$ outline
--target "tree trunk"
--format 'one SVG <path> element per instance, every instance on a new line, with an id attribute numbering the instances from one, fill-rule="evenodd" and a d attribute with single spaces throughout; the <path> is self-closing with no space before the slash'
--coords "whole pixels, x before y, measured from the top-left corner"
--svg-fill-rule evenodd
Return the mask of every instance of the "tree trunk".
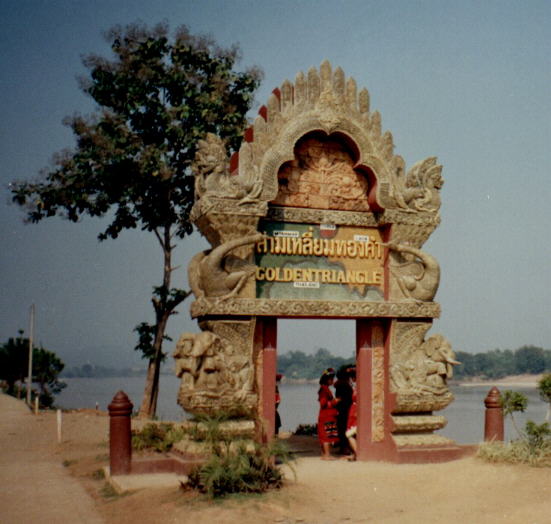
<path id="1" fill-rule="evenodd" d="M 160 368 L 163 358 L 162 345 L 165 334 L 166 326 L 173 309 L 170 309 L 165 298 L 162 296 L 158 299 L 153 299 L 156 316 L 156 324 L 155 337 L 153 345 L 154 353 L 154 357 L 149 360 L 145 389 L 139 412 L 139 416 L 145 418 L 153 418 L 156 413 L 159 385 Z M 170 290 L 171 272 L 171 257 L 172 247 L 170 243 L 170 227 L 164 229 L 163 238 L 158 237 L 163 250 L 164 257 L 163 278 L 163 287 L 166 291 Z"/>

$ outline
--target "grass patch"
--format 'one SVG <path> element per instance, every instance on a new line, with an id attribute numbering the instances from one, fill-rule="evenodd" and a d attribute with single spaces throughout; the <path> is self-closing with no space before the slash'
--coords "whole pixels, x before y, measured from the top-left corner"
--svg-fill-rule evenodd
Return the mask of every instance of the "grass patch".
<path id="1" fill-rule="evenodd" d="M 185 434 L 184 429 L 176 427 L 171 423 L 148 423 L 140 430 L 136 430 L 132 431 L 132 446 L 135 451 L 152 450 L 159 452 L 166 452 L 170 450 L 174 444 L 184 438 Z"/>
<path id="2" fill-rule="evenodd" d="M 127 495 L 128 493 L 119 494 L 115 489 L 109 482 L 105 482 L 99 491 L 100 495 L 105 499 L 111 501 Z"/>
<path id="3" fill-rule="evenodd" d="M 535 450 L 526 440 L 517 440 L 508 443 L 496 442 L 485 442 L 480 445 L 476 456 L 490 463 L 523 464 L 539 467 L 551 467 L 551 443 L 545 443 L 545 445 Z"/>

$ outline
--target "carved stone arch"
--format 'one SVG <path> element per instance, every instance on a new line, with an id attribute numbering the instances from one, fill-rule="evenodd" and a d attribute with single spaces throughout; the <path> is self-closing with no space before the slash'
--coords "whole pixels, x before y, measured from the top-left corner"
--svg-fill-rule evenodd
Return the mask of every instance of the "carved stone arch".
<path id="1" fill-rule="evenodd" d="M 277 179 L 279 169 L 284 163 L 295 159 L 295 145 L 306 136 L 315 132 L 322 132 L 329 136 L 341 136 L 356 154 L 356 166 L 366 168 L 376 177 L 379 183 L 388 177 L 383 161 L 376 156 L 375 149 L 369 136 L 364 129 L 347 117 L 335 115 L 336 119 L 330 122 L 324 121 L 322 112 L 318 111 L 317 114 L 309 115 L 306 119 L 304 114 L 301 119 L 294 120 L 282 128 L 269 149 L 264 154 L 260 168 L 260 176 L 263 182 L 263 189 L 261 197 L 264 201 L 270 201 L 276 198 L 278 187 Z"/>

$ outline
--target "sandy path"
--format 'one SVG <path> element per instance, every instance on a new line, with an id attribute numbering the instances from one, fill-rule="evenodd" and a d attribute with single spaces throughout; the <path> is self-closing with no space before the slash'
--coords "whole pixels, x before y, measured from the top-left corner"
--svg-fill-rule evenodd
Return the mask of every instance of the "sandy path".
<path id="1" fill-rule="evenodd" d="M 50 415 L 33 416 L 22 402 L 6 395 L 0 394 L 0 475 L 1 479 L 0 500 L 0 521 L 4 524 L 19 524 L 43 522 L 48 523 L 88 523 L 92 524 L 104 522 L 91 499 L 79 482 L 69 475 L 68 471 L 63 467 L 56 441 L 57 433 L 55 418 Z"/>

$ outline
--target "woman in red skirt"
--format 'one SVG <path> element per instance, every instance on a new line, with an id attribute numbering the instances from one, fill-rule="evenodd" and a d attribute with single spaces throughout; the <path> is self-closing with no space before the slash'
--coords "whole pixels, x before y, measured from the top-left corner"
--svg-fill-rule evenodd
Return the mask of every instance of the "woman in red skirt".
<path id="1" fill-rule="evenodd" d="M 333 368 L 328 368 L 321 376 L 319 381 L 320 387 L 318 391 L 318 398 L 320 405 L 320 409 L 318 419 L 318 436 L 321 448 L 321 456 L 322 460 L 333 460 L 330 451 L 331 444 L 338 442 L 337 413 L 336 407 L 337 401 L 334 397 L 330 389 L 335 377 L 335 372 Z"/>

